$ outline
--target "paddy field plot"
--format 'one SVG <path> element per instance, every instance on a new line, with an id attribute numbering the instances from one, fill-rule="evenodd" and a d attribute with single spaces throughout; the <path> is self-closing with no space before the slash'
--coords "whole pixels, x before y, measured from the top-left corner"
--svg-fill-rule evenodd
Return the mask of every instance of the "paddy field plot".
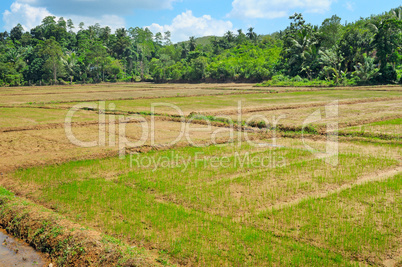
<path id="1" fill-rule="evenodd" d="M 99 121 L 91 121 L 79 122 L 71 125 L 71 137 L 68 136 L 64 127 L 64 123 L 47 124 L 38 124 L 34 128 L 29 122 L 26 128 L 4 128 L 4 132 L 0 129 L 0 171 L 11 170 L 26 166 L 32 166 L 37 164 L 41 164 L 62 162 L 74 159 L 94 158 L 117 155 L 119 151 L 119 145 L 123 145 L 129 149 L 141 143 L 140 147 L 161 146 L 170 144 L 174 142 L 177 146 L 187 145 L 189 139 L 193 145 L 207 145 L 217 141 L 221 142 L 230 139 L 230 133 L 228 129 L 220 129 L 216 127 L 196 129 L 190 128 L 186 132 L 186 136 L 177 142 L 175 142 L 180 135 L 182 128 L 182 123 L 159 120 L 155 120 L 154 124 L 151 131 L 151 121 L 149 117 L 143 117 L 144 121 L 130 121 L 124 124 L 124 131 L 122 131 L 117 124 L 113 123 L 114 131 L 110 131 L 111 124 L 107 121 L 103 126 L 99 126 Z M 91 143 L 88 147 L 83 147 L 73 143 L 72 140 L 81 142 L 86 144 Z M 219 132 L 212 139 L 211 134 L 217 131 Z"/>
<path id="2" fill-rule="evenodd" d="M 358 190 L 360 179 L 376 180 L 375 174 L 401 172 L 398 159 L 387 156 L 394 147 L 369 148 L 376 154 L 364 154 L 364 145 L 353 144 L 360 147 L 360 152 L 351 152 L 345 144 L 341 144 L 340 165 L 335 168 L 324 164 L 291 140 L 283 140 L 283 143 L 294 144 L 293 148 L 255 148 L 250 145 L 221 147 L 212 146 L 205 148 L 182 148 L 171 151 L 150 152 L 122 161 L 116 158 L 81 161 L 42 168 L 33 168 L 15 172 L 11 177 L 19 183 L 18 187 L 40 203 L 46 203 L 62 214 L 108 233 L 118 236 L 127 242 L 147 247 L 154 247 L 166 251 L 182 264 L 215 264 L 222 262 L 233 264 L 261 265 L 279 263 L 290 264 L 295 261 L 304 265 L 310 262 L 316 265 L 351 264 L 355 261 L 372 259 L 377 265 L 383 262 L 390 253 L 395 256 L 399 247 L 401 209 L 396 206 L 383 207 L 384 202 L 371 201 L 372 216 L 378 216 L 379 226 L 374 222 L 369 222 L 370 230 L 385 234 L 384 239 L 377 240 L 374 233 L 360 238 L 366 249 L 355 245 L 350 248 L 347 238 L 352 238 L 362 222 L 349 217 L 362 217 L 361 210 L 353 208 L 370 196 L 347 198 L 350 208 L 331 211 L 335 217 L 326 214 L 321 220 L 317 219 L 323 226 L 330 224 L 343 238 L 344 242 L 339 242 L 333 247 L 330 242 L 318 246 L 307 237 L 303 239 L 296 238 L 292 235 L 294 215 L 282 217 L 282 211 L 290 213 L 306 202 L 311 203 L 336 200 L 352 190 Z M 198 161 L 192 160 L 186 165 L 182 162 L 164 167 L 148 164 L 149 158 L 158 159 L 163 158 L 175 160 L 171 153 L 178 153 L 184 162 L 189 158 L 199 156 Z M 400 189 L 391 187 L 387 197 L 394 200 L 386 205 L 400 204 Z M 245 162 L 241 167 L 236 156 L 243 159 L 248 152 L 252 158 L 263 159 L 267 161 Z M 327 234 L 323 236 L 315 232 L 311 234 L 314 238 L 326 240 L 326 235 L 336 235 L 328 229 L 321 229 Z M 318 222 L 309 221 L 308 212 L 302 209 L 299 216 L 305 216 L 304 223 L 309 226 Z M 277 160 L 287 164 L 277 166 L 268 161 L 274 153 Z M 290 221 L 283 227 L 271 214 Z M 225 168 L 213 164 L 223 158 L 227 164 Z M 327 197 L 314 199 L 325 192 L 329 192 Z M 366 248 L 378 246 L 374 252 Z M 280 239 L 275 233 L 282 230 Z M 341 190 L 347 185 L 352 189 Z M 297 203 L 288 207 L 287 203 Z M 367 214 L 365 220 L 372 218 Z M 390 184 L 399 184 L 396 180 Z M 356 244 L 358 240 L 350 241 Z"/>
<path id="3" fill-rule="evenodd" d="M 355 132 L 370 133 L 389 135 L 396 137 L 402 133 L 401 125 L 402 113 L 402 99 L 382 101 L 375 101 L 371 102 L 369 99 L 362 103 L 350 104 L 346 101 L 338 101 L 336 108 L 336 121 L 342 133 L 351 133 Z M 300 130 L 304 127 L 309 127 L 318 130 L 325 131 L 328 123 L 333 121 L 334 117 L 327 114 L 327 108 L 334 104 L 328 101 L 327 105 L 314 105 L 314 107 L 286 107 L 278 109 L 265 111 L 263 110 L 250 112 L 244 111 L 241 115 L 241 120 L 250 124 L 257 124 L 262 121 L 268 126 L 272 126 L 274 121 L 284 129 L 296 129 Z M 228 118 L 236 122 L 238 119 L 238 113 L 228 116 L 216 114 L 216 118 Z M 317 111 L 319 118 L 315 121 L 308 121 L 314 118 Z"/>
<path id="4" fill-rule="evenodd" d="M 232 115 L 237 113 L 240 100 L 241 106 L 245 112 L 269 108 L 274 109 L 287 108 L 290 104 L 293 108 L 314 106 L 318 104 L 323 105 L 335 100 L 344 101 L 355 101 L 359 102 L 384 100 L 396 100 L 401 99 L 401 93 L 398 91 L 388 91 L 384 92 L 374 91 L 357 91 L 335 90 L 326 90 L 322 91 L 292 92 L 270 93 L 260 93 L 262 92 L 213 95 L 209 95 L 191 96 L 187 97 L 179 96 L 144 99 L 129 99 L 121 100 L 117 98 L 106 102 L 106 106 L 113 103 L 118 111 L 133 112 L 152 112 L 152 104 L 163 103 L 176 106 L 186 115 L 193 113 L 201 113 L 207 115 L 214 115 L 219 114 Z M 58 108 L 68 109 L 80 102 L 73 102 L 67 103 L 53 103 L 49 102 L 32 104 L 34 106 Z M 154 112 L 160 114 L 178 115 L 178 112 L 170 106 L 155 107 Z M 86 98 L 90 101 L 90 97 Z"/>
<path id="5" fill-rule="evenodd" d="M 366 136 L 381 137 L 386 137 L 398 139 L 400 140 L 402 137 L 402 118 L 395 118 L 397 119 L 383 120 L 379 121 L 370 123 L 361 124 L 358 126 L 347 127 L 343 128 L 340 132 L 341 134 L 350 135 Z"/>
<path id="6" fill-rule="evenodd" d="M 203 95 L 212 95 L 240 93 L 246 93 L 256 91 L 270 91 L 267 89 L 259 89 L 255 88 L 251 85 L 220 84 L 180 85 L 159 85 L 143 83 L 137 84 L 107 84 L 93 85 L 59 86 L 37 87 L 9 88 L 1 88 L 0 93 L 1 99 L 0 104 L 6 105 L 47 103 L 52 102 L 66 102 L 92 100 L 127 99 L 155 98 L 164 97 L 179 97 Z"/>

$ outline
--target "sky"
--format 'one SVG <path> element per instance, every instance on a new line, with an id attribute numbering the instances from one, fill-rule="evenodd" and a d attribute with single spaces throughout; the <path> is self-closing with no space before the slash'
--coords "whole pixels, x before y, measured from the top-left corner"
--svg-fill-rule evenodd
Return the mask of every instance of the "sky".
<path id="1" fill-rule="evenodd" d="M 324 19 L 328 18 L 335 14 L 342 18 L 343 22 L 352 22 L 357 20 L 361 17 L 366 17 L 384 12 L 401 5 L 400 0 L 385 0 L 381 1 L 375 0 L 112 0 L 1 0 L 0 5 L 0 29 L 9 31 L 19 23 L 27 30 L 39 25 L 44 17 L 51 15 L 73 20 L 77 29 L 80 22 L 84 22 L 86 27 L 98 23 L 102 26 L 109 26 L 114 30 L 118 28 L 143 27 L 149 27 L 153 33 L 171 31 L 173 42 L 187 40 L 191 36 L 197 37 L 214 35 L 221 36 L 228 31 L 246 30 L 250 27 L 254 27 L 254 31 L 259 34 L 269 34 L 286 28 L 290 22 L 288 17 L 296 12 L 303 13 L 306 21 L 319 26 Z"/>

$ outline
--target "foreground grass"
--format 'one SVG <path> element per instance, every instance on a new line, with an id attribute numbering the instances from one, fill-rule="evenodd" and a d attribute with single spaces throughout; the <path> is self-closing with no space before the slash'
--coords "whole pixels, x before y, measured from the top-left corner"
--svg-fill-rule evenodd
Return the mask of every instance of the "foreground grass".
<path id="1" fill-rule="evenodd" d="M 388 120 L 377 122 L 366 124 L 359 126 L 351 127 L 340 130 L 340 133 L 344 135 L 356 136 L 377 137 L 381 137 L 391 139 L 401 140 L 402 136 L 402 118 L 396 118 L 398 119 Z"/>
<path id="2" fill-rule="evenodd" d="M 353 258 L 348 255 L 344 257 L 341 250 L 313 245 L 307 239 L 302 242 L 291 237 L 277 237 L 274 233 L 276 228 L 269 224 L 255 225 L 248 223 L 248 219 L 272 205 L 298 197 L 304 197 L 341 184 L 353 182 L 363 174 L 397 165 L 397 161 L 383 157 L 348 154 L 341 155 L 341 164 L 336 168 L 329 167 L 309 153 L 301 149 L 285 148 L 273 149 L 277 157 L 282 157 L 288 162 L 286 166 L 272 166 L 266 169 L 261 162 L 254 164 L 245 164 L 243 168 L 232 167 L 222 168 L 210 168 L 215 156 L 228 158 L 229 162 L 233 161 L 233 152 L 246 153 L 260 157 L 269 156 L 270 149 L 254 148 L 245 144 L 242 148 L 213 146 L 204 148 L 181 148 L 174 152 L 184 158 L 201 153 L 207 163 L 197 165 L 194 161 L 186 167 L 153 169 L 153 166 L 139 166 L 135 161 L 130 169 L 128 157 L 124 162 L 115 158 L 75 162 L 50 167 L 21 170 L 14 174 L 13 178 L 21 182 L 20 186 L 30 191 L 32 197 L 74 220 L 99 229 L 106 233 L 141 246 L 156 248 L 178 262 L 183 264 L 218 265 L 222 264 L 237 265 L 310 265 L 317 266 L 350 265 Z M 172 151 L 159 151 L 139 155 L 140 158 L 158 158 L 169 157 Z M 237 196 L 239 186 L 243 188 L 241 197 Z"/>
<path id="3" fill-rule="evenodd" d="M 253 220 L 254 225 L 259 224 L 259 228 L 265 228 L 269 226 L 285 236 L 291 236 L 299 240 L 312 242 L 323 248 L 330 248 L 354 259 L 371 263 L 378 264 L 390 259 L 396 262 L 402 263 L 402 257 L 400 253 L 402 238 L 402 200 L 401 196 L 402 184 L 402 173 L 385 181 L 366 184 L 320 199 L 308 199 L 297 205 L 283 209 L 261 214 L 258 219 Z"/>
<path id="4" fill-rule="evenodd" d="M 17 197 L 11 192 L 1 187 L 0 188 L 0 226 L 10 234 L 23 240 L 38 251 L 46 253 L 50 261 L 59 266 L 117 266 L 121 267 L 126 266 L 153 266 L 158 265 L 158 262 L 152 254 L 144 249 L 131 246 L 128 246 L 119 240 L 110 236 L 104 235 L 77 224 L 72 223 L 53 211 L 48 210 L 23 198 Z M 17 255 L 18 250 L 14 251 Z"/>

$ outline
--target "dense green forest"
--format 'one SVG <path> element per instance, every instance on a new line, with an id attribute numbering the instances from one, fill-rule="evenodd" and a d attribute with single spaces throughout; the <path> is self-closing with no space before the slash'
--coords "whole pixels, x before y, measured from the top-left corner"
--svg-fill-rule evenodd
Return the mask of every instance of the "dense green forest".
<path id="1" fill-rule="evenodd" d="M 266 81 L 261 85 L 330 85 L 389 84 L 402 83 L 402 8 L 400 7 L 382 14 L 360 19 L 356 22 L 342 24 L 341 19 L 335 15 L 327 19 L 320 25 L 311 25 L 304 20 L 302 14 L 296 14 L 290 17 L 290 25 L 282 31 L 269 35 L 257 35 L 252 27 L 246 31 L 228 32 L 222 37 L 212 37 L 206 42 L 200 43 L 192 36 L 188 42 L 172 44 L 169 32 L 154 34 L 147 29 L 140 28 L 118 29 L 113 34 L 109 27 L 102 28 L 98 24 L 87 27 L 82 23 L 76 26 L 69 20 L 46 17 L 41 24 L 26 33 L 20 23 L 9 32 L 0 33 L 0 86 L 39 85 L 77 83 L 91 83 L 123 81 L 188 82 L 259 82 Z"/>

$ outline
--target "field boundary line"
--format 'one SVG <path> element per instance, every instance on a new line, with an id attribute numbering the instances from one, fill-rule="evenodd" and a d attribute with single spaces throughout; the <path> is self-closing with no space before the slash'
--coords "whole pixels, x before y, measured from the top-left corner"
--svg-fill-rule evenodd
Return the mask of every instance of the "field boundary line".
<path id="1" fill-rule="evenodd" d="M 271 107 L 249 108 L 243 108 L 241 113 L 249 113 L 269 111 L 297 109 L 306 108 L 323 107 L 329 103 L 327 102 L 313 102 L 306 104 L 300 104 L 286 105 Z M 339 101 L 339 105 L 347 105 L 365 103 L 370 103 L 386 101 L 402 100 L 402 96 L 398 96 L 396 97 L 387 97 L 369 98 L 357 99 L 351 100 Z M 225 110 L 213 112 L 201 112 L 197 114 L 204 115 L 213 115 L 211 116 L 220 115 L 234 115 L 238 113 L 238 109 L 234 110 Z"/>
<path id="2" fill-rule="evenodd" d="M 315 195 L 311 195 L 293 200 L 289 202 L 283 203 L 279 203 L 267 208 L 259 209 L 257 215 L 266 212 L 271 212 L 274 210 L 279 210 L 293 206 L 297 205 L 306 200 L 313 199 L 321 199 L 341 192 L 358 186 L 370 183 L 383 181 L 398 174 L 402 171 L 402 166 L 397 166 L 399 167 L 394 167 L 385 171 L 377 173 L 372 173 L 365 175 L 361 178 L 352 183 L 345 184 L 335 189 L 327 191 L 328 192 L 319 193 Z"/>
<path id="3" fill-rule="evenodd" d="M 94 99 L 76 100 L 60 101 L 40 102 L 40 104 L 48 105 L 51 104 L 58 104 L 79 103 L 91 102 L 108 101 L 117 101 L 138 100 L 163 99 L 178 98 L 200 97 L 213 96 L 223 96 L 238 95 L 259 94 L 275 94 L 279 93 L 277 91 L 273 92 L 268 91 L 264 92 L 246 91 L 248 92 L 234 92 L 230 93 L 212 94 L 184 95 L 176 96 L 178 95 L 170 96 L 159 96 L 151 97 L 153 96 L 147 97 L 148 96 L 140 97 L 115 98 L 105 99 Z M 28 104 L 26 103 L 20 103 L 23 104 Z"/>
<path id="4" fill-rule="evenodd" d="M 94 90 L 75 92 L 72 93 L 85 94 L 108 93 L 137 92 L 145 92 L 177 90 L 177 88 L 171 87 L 155 87 L 150 89 L 142 88 L 139 90 L 132 89 L 120 90 L 104 90 L 98 91 Z M 187 90 L 197 90 L 220 91 L 234 91 L 248 92 L 252 92 L 273 93 L 266 89 L 262 89 L 254 88 L 250 89 L 234 88 L 212 88 L 207 87 L 205 88 L 191 88 L 193 89 L 188 88 Z M 70 94 L 73 92 L 63 91 L 61 92 L 49 92 L 27 93 L 19 93 L 3 94 L 0 96 L 29 96 L 52 95 L 61 95 Z M 195 94 L 191 96 L 196 96 Z M 232 93 L 238 93 L 234 92 Z"/>
<path id="5" fill-rule="evenodd" d="M 212 186 L 217 184 L 221 182 L 225 182 L 232 181 L 239 178 L 262 173 L 267 171 L 268 170 L 263 168 L 257 170 L 233 174 L 226 178 L 219 179 L 207 182 L 200 184 L 188 186 L 184 189 L 185 190 L 193 188 L 200 186 Z M 321 160 L 316 158 L 312 158 L 310 159 L 309 159 L 293 162 L 289 165 L 291 165 L 297 164 L 305 162 L 307 163 L 316 160 Z M 179 191 L 175 190 L 177 191 L 172 191 L 164 193 L 166 194 L 171 194 Z M 182 190 L 178 190 L 181 191 L 183 191 Z"/>

